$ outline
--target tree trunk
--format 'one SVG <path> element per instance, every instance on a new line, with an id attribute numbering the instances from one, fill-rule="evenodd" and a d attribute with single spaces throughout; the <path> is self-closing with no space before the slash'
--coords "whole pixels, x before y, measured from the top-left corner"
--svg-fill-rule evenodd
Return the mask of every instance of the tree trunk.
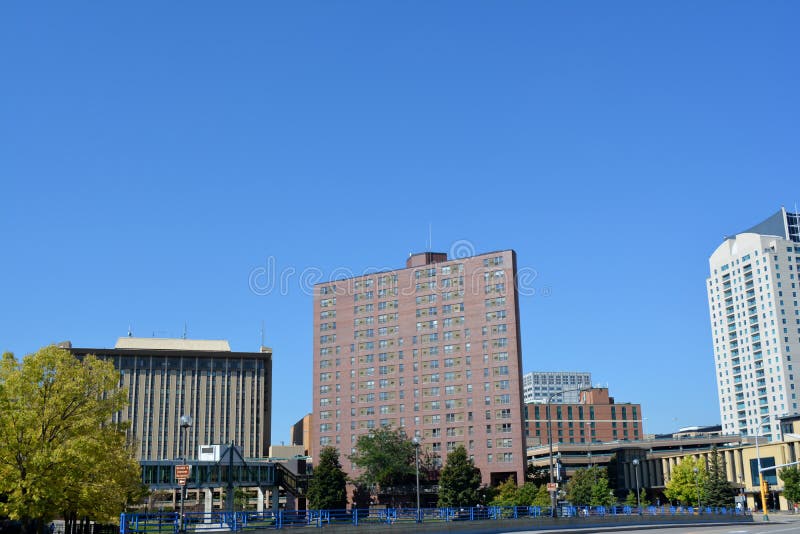
<path id="1" fill-rule="evenodd" d="M 21 534 L 41 534 L 41 522 L 39 519 L 27 518 L 23 518 L 21 521 Z"/>

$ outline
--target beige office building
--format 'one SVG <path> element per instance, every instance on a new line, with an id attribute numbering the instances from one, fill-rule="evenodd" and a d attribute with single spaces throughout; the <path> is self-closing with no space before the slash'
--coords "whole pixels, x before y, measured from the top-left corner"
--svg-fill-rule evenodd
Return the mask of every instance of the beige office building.
<path id="1" fill-rule="evenodd" d="M 524 425 L 522 410 L 521 362 L 515 252 L 509 250 L 450 260 L 445 253 L 411 254 L 404 269 L 369 274 L 314 286 L 314 362 L 311 455 L 317 458 L 320 448 L 329 445 L 340 449 L 343 467 L 352 475 L 357 474 L 348 457 L 354 451 L 358 436 L 380 427 L 403 428 L 408 435 L 421 438 L 421 446 L 445 460 L 449 452 L 462 444 L 481 471 L 484 483 L 495 483 L 512 475 L 522 482 L 525 468 Z"/>
<path id="2" fill-rule="evenodd" d="M 271 424 L 272 351 L 264 346 L 260 352 L 232 352 L 227 341 L 143 338 L 124 337 L 119 339 L 113 349 L 67 347 L 78 358 L 90 354 L 112 362 L 119 371 L 121 385 L 128 389 L 129 403 L 126 409 L 114 416 L 116 421 L 130 421 L 130 433 L 136 447 L 137 460 L 174 459 L 180 457 L 183 449 L 189 459 L 196 459 L 199 445 L 235 443 L 246 457 L 265 457 L 269 452 Z M 180 424 L 182 414 L 193 418 L 192 426 L 185 430 L 189 440 L 184 444 Z"/>
<path id="3" fill-rule="evenodd" d="M 724 434 L 764 435 L 776 440 L 782 438 L 778 417 L 798 412 L 798 366 L 800 357 L 800 310 L 798 294 L 800 259 L 800 232 L 798 228 L 798 215 L 781 210 L 765 221 L 739 234 L 726 238 L 709 258 L 710 273 L 707 284 L 722 430 Z"/>

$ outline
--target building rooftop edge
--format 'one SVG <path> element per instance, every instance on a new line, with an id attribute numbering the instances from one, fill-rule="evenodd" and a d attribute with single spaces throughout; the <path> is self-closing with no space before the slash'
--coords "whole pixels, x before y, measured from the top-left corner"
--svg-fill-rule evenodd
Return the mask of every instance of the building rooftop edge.
<path id="1" fill-rule="evenodd" d="M 402 267 L 377 270 L 373 271 L 366 267 L 363 274 L 353 274 L 353 276 L 325 280 L 314 283 L 313 286 L 321 285 L 346 280 L 387 273 L 412 269 L 417 269 L 422 266 L 417 266 L 413 267 Z M 509 252 L 516 254 L 515 249 L 499 249 L 469 256 L 454 258 L 449 258 L 445 261 L 439 263 L 443 263 L 470 259 L 497 253 Z M 418 253 L 411 253 L 410 256 L 415 256 L 419 254 L 427 254 L 424 252 L 420 252 Z M 447 254 L 440 252 L 427 252 L 427 253 L 440 254 Z"/>
<path id="2" fill-rule="evenodd" d="M 176 338 L 150 338 L 128 337 L 119 337 L 114 348 L 119 349 L 145 349 L 168 350 L 187 350 L 200 351 L 231 352 L 230 346 L 228 340 L 207 340 Z"/>

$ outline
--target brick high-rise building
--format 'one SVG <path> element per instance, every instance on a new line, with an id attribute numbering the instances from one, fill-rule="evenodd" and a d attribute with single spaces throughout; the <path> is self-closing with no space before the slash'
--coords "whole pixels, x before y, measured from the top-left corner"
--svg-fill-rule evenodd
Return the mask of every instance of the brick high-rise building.
<path id="1" fill-rule="evenodd" d="M 411 254 L 405 268 L 318 284 L 314 288 L 314 361 L 312 435 L 312 456 L 317 457 L 322 446 L 330 445 L 339 448 L 344 469 L 353 475 L 356 471 L 347 457 L 353 452 L 358 436 L 383 426 L 404 429 L 409 436 L 419 436 L 423 448 L 438 454 L 444 462 L 449 451 L 462 444 L 482 473 L 483 483 L 496 483 L 512 474 L 522 482 L 525 469 L 524 425 L 522 414 L 521 359 L 515 252 L 509 250 L 450 260 L 445 253 Z"/>

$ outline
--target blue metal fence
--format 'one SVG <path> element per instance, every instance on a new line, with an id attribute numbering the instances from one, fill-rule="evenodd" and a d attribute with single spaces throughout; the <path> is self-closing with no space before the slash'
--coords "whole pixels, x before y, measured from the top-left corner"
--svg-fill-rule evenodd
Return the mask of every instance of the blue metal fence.
<path id="1" fill-rule="evenodd" d="M 491 506 L 487 507 L 445 508 L 384 508 L 333 510 L 288 510 L 255 512 L 249 511 L 239 512 L 185 513 L 185 531 L 201 534 L 224 531 L 237 531 L 269 528 L 280 529 L 296 527 L 320 527 L 336 524 L 398 524 L 493 520 L 525 518 L 548 518 L 553 515 L 550 507 L 526 506 Z M 697 514 L 713 516 L 744 516 L 744 512 L 735 508 L 719 508 L 705 507 L 699 510 L 693 507 L 655 506 L 644 507 L 640 510 L 630 506 L 596 507 L 563 505 L 556 510 L 558 517 L 585 518 L 625 515 L 670 516 L 689 516 Z M 174 512 L 159 513 L 138 513 L 122 514 L 120 518 L 120 534 L 178 534 L 180 526 L 179 514 Z"/>

